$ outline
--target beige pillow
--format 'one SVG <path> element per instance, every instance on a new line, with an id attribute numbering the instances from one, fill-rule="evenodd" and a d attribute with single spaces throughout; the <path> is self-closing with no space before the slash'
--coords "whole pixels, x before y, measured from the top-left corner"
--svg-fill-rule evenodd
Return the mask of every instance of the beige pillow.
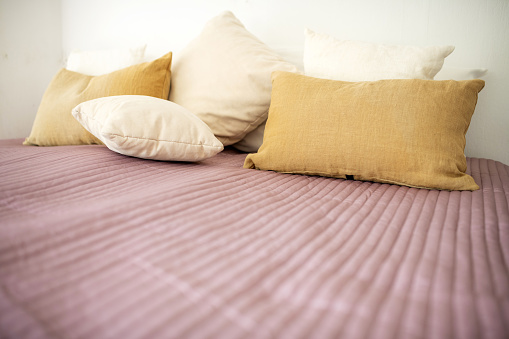
<path id="1" fill-rule="evenodd" d="M 172 71 L 172 82 L 170 100 L 187 108 L 207 123 L 217 137 L 227 146 L 240 140 L 248 133 L 253 130 L 266 119 L 270 103 L 271 81 L 271 73 L 276 70 L 297 71 L 295 66 L 285 61 L 247 30 L 231 12 L 225 12 L 207 22 L 200 35 L 186 46 L 176 57 Z"/>
<path id="2" fill-rule="evenodd" d="M 306 28 L 305 35 L 304 62 L 305 74 L 309 76 L 346 81 L 374 81 L 384 79 L 433 79 L 443 66 L 444 59 L 455 50 L 453 46 L 435 46 L 423 47 L 403 45 L 388 45 L 346 40 L 338 40 L 326 34 L 316 33 Z"/>
<path id="3" fill-rule="evenodd" d="M 352 175 L 354 179 L 434 189 L 457 190 L 474 190 L 479 189 L 472 177 L 466 174 L 465 135 L 477 102 L 478 93 L 484 86 L 483 80 L 454 81 L 439 81 L 414 79 L 400 80 L 383 80 L 372 82 L 345 82 L 321 79 L 283 72 L 274 72 L 272 100 L 263 143 L 258 153 L 247 155 L 244 167 L 282 172 L 345 178 Z"/>
<path id="4" fill-rule="evenodd" d="M 89 76 L 63 69 L 58 72 L 49 85 L 43 97 L 34 122 L 30 136 L 25 140 L 24 145 L 50 146 L 86 144 L 101 144 L 99 140 L 83 128 L 73 117 L 71 112 L 74 107 L 82 102 L 101 97 L 127 94 L 152 96 L 166 99 L 169 93 L 170 79 L 170 71 L 172 56 L 171 52 L 154 61 L 136 65 L 107 74 L 99 76 Z"/>
<path id="5" fill-rule="evenodd" d="M 128 95 L 106 97 L 92 100 L 82 103 L 72 110 L 72 114 L 83 127 L 99 139 L 110 149 L 124 155 L 148 159 L 174 161 L 199 161 L 211 157 L 224 149 L 221 142 L 215 138 L 209 127 L 197 117 L 186 109 L 168 100 L 148 96 Z"/>

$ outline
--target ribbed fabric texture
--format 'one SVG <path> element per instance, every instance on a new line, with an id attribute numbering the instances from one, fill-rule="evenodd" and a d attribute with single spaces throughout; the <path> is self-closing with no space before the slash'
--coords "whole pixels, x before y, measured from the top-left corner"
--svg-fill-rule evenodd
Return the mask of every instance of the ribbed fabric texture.
<path id="1" fill-rule="evenodd" d="M 509 166 L 487 159 L 468 159 L 468 171 L 480 186 L 480 190 L 459 192 L 429 190 L 374 183 L 242 169 L 245 156 L 229 149 L 201 163 L 173 163 L 144 160 L 119 155 L 102 146 L 25 147 L 20 141 L 0 141 L 0 338 L 427 338 L 508 338 L 509 330 Z"/>

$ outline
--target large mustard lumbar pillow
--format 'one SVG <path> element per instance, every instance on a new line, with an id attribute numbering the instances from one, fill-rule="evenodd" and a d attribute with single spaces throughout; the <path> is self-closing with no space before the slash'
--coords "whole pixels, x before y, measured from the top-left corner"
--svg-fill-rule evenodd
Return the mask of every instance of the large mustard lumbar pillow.
<path id="1" fill-rule="evenodd" d="M 73 108 L 83 102 L 97 98 L 118 95 L 143 95 L 166 99 L 169 95 L 172 53 L 171 52 L 153 61 L 139 64 L 100 76 L 90 76 L 63 69 L 58 72 L 52 80 L 42 98 L 30 135 L 25 141 L 24 145 L 50 146 L 88 144 L 102 144 L 100 140 L 83 128 L 73 117 L 71 113 Z"/>
<path id="2" fill-rule="evenodd" d="M 476 106 L 478 94 L 484 86 L 484 80 L 451 81 L 440 81 L 412 79 L 365 82 L 346 82 L 314 78 L 285 72 L 274 72 L 273 77 L 272 99 L 263 142 L 258 152 L 247 156 L 244 167 L 282 172 L 345 178 L 352 176 L 357 180 L 373 181 L 422 188 L 452 190 L 475 190 L 479 188 L 472 177 L 465 173 L 467 168 L 464 152 L 466 133 Z"/>

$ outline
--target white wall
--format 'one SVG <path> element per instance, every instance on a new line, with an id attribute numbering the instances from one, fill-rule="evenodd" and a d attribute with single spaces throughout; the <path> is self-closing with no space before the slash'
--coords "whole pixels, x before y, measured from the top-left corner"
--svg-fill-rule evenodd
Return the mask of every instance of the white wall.
<path id="1" fill-rule="evenodd" d="M 63 66 L 62 49 L 61 0 L 0 0 L 0 138 L 18 138 L 28 136 L 40 101 L 47 85 L 58 69 Z"/>
<path id="2" fill-rule="evenodd" d="M 62 50 L 65 56 L 73 49 L 101 49 L 129 47 L 147 43 L 147 54 L 155 58 L 171 50 L 178 58 L 178 52 L 199 32 L 206 21 L 224 10 L 231 10 L 245 25 L 253 33 L 270 46 L 301 64 L 303 44 L 303 32 L 305 27 L 343 39 L 352 39 L 395 44 L 434 45 L 453 45 L 457 48 L 446 60 L 446 67 L 473 68 L 487 68 L 486 85 L 480 95 L 478 105 L 467 136 L 466 156 L 491 158 L 509 164 L 509 97 L 507 88 L 509 76 L 509 0 L 292 0 L 86 0 L 62 0 Z M 38 81 L 45 86 L 50 78 L 41 74 Z M 8 115 L 21 114 L 27 114 L 25 109 L 10 111 Z M 29 96 L 40 98 L 40 92 L 34 91 Z M 33 0 L 33 3 L 55 3 L 49 0 L 41 1 Z M 36 114 L 31 111 L 30 119 L 24 118 L 23 125 Z M 14 136 L 25 136 L 26 127 L 22 132 Z M 25 39 L 18 33 L 18 40 Z M 6 0 L 0 0 L 3 8 Z M 2 132 L 1 137 L 7 136 Z"/>

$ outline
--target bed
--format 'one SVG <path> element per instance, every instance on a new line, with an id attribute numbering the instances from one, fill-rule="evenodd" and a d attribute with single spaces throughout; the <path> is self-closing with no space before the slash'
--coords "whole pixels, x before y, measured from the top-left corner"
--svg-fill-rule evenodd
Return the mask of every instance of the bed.
<path id="1" fill-rule="evenodd" d="M 475 191 L 438 191 L 367 182 L 242 169 L 246 154 L 230 148 L 200 163 L 163 162 L 124 156 L 97 145 L 36 148 L 21 146 L 22 140 L 0 141 L 0 240 L 0 315 L 0 330 L 4 338 L 505 338 L 509 333 L 509 167 L 493 160 L 468 158 L 468 170 L 481 188 Z"/>
<path id="2" fill-rule="evenodd" d="M 171 52 L 155 60 L 138 63 L 100 75 L 88 75 L 78 69 L 60 69 L 42 98 L 30 135 L 25 139 L 0 140 L 0 338 L 349 338 L 509 338 L 509 166 L 493 159 L 465 157 L 465 138 L 484 80 L 432 80 L 454 47 L 377 46 L 336 40 L 306 29 L 305 73 L 283 60 L 250 33 L 230 11 L 210 20 L 200 35 L 173 59 Z M 341 62 L 334 62 L 345 53 L 353 53 Z"/>

